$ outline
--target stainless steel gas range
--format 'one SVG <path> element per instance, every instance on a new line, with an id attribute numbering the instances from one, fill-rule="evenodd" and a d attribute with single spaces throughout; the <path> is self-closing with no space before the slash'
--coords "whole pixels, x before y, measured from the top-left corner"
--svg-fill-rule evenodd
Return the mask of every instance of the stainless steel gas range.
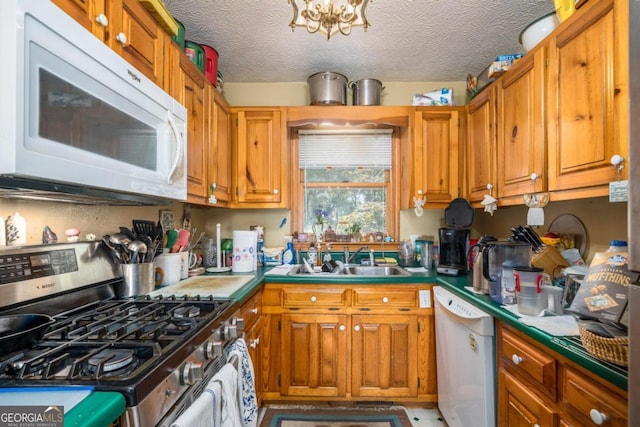
<path id="1" fill-rule="evenodd" d="M 243 321 L 231 316 L 236 309 L 233 300 L 188 296 L 116 298 L 113 287 L 121 281 L 119 268 L 97 242 L 33 246 L 0 251 L 0 318 L 36 315 L 45 319 L 41 326 L 14 331 L 19 335 L 0 336 L 0 387 L 14 387 L 84 385 L 93 386 L 96 391 L 115 391 L 124 394 L 127 408 L 119 420 L 122 426 L 142 426 L 169 425 L 201 394 L 209 380 L 225 363 L 224 347 L 241 333 Z"/>

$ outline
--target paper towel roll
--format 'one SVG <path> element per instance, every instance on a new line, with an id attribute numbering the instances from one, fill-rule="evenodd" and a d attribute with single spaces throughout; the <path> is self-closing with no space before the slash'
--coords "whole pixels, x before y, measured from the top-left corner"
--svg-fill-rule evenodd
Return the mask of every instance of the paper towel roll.
<path id="1" fill-rule="evenodd" d="M 257 242 L 257 231 L 253 230 L 249 231 L 233 231 L 233 251 L 232 272 L 246 272 L 255 271 L 257 268 L 257 256 L 256 252 Z"/>

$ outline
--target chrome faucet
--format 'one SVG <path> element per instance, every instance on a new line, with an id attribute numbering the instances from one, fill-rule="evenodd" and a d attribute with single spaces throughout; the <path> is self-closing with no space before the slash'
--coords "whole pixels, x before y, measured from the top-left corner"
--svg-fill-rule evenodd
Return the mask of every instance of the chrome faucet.
<path id="1" fill-rule="evenodd" d="M 367 248 L 369 247 L 365 246 L 360 247 L 357 251 L 350 256 L 349 257 L 349 253 L 348 246 L 345 246 L 345 259 L 347 264 L 351 264 L 353 260 L 354 261 L 355 261 L 357 256 L 361 251 L 369 249 Z"/>

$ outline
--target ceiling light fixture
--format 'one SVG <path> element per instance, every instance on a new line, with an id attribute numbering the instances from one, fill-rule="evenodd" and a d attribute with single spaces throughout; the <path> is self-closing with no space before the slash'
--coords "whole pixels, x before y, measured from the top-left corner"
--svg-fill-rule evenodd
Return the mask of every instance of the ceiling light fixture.
<path id="1" fill-rule="evenodd" d="M 365 32 L 370 24 L 366 18 L 366 8 L 369 0 L 304 0 L 304 6 L 301 12 L 297 4 L 298 0 L 288 0 L 292 7 L 293 11 L 292 21 L 289 25 L 294 31 L 296 27 L 305 27 L 309 33 L 315 33 L 319 31 L 327 36 L 327 41 L 334 35 L 339 32 L 344 35 L 350 35 L 352 27 L 363 27 Z"/>

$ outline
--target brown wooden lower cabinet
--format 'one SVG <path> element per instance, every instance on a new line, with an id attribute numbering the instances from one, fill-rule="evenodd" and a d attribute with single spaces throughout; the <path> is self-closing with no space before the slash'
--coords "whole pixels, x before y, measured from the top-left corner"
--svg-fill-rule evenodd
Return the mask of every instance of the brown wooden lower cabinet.
<path id="1" fill-rule="evenodd" d="M 627 411 L 627 392 L 582 368 L 563 356 L 536 342 L 525 334 L 499 321 L 498 322 L 498 425 L 502 427 L 538 426 L 542 427 L 569 426 L 597 426 L 624 427 L 628 426 Z"/>
<path id="2" fill-rule="evenodd" d="M 268 371 L 264 400 L 381 400 L 411 402 L 437 402 L 435 363 L 435 345 L 433 308 L 419 308 L 419 291 L 431 291 L 431 285 L 397 285 L 389 286 L 320 284 L 274 284 L 266 283 L 263 294 L 263 311 L 269 319 L 268 336 L 268 354 L 263 356 L 261 369 Z"/>

